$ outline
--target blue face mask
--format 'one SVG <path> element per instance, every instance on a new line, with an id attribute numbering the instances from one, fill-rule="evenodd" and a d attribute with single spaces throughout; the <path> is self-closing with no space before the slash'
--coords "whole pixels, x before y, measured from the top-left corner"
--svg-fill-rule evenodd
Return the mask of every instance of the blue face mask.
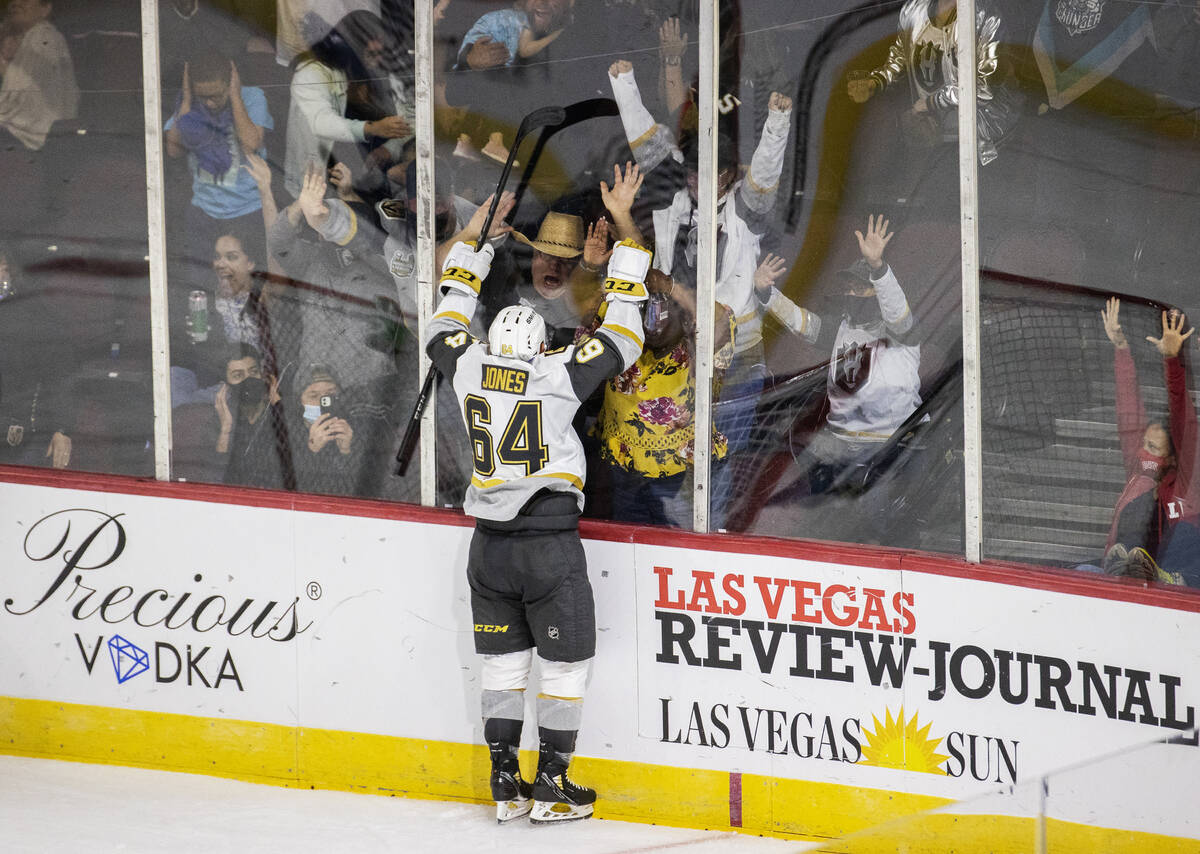
<path id="1" fill-rule="evenodd" d="M 303 404 L 304 413 L 303 417 L 306 422 L 315 422 L 320 416 L 322 414 L 320 405 L 315 405 Z"/>

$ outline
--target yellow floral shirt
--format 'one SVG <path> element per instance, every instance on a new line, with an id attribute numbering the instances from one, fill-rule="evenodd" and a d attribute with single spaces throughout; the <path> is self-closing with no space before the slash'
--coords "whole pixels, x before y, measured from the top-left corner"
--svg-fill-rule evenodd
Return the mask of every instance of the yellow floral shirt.
<path id="1" fill-rule="evenodd" d="M 691 372 L 691 354 L 682 341 L 673 350 L 659 358 L 647 347 L 635 364 L 607 383 L 597 428 L 601 441 L 600 455 L 604 461 L 648 478 L 670 477 L 690 469 L 693 463 L 695 390 Z M 727 452 L 727 438 L 714 428 L 712 436 L 712 454 L 714 459 L 723 459 Z"/>

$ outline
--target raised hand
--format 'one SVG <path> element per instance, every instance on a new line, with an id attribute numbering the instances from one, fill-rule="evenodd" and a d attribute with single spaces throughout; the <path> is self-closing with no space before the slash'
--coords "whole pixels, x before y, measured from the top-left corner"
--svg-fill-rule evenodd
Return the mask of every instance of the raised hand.
<path id="1" fill-rule="evenodd" d="M 480 36 L 469 48 L 466 57 L 466 61 L 469 67 L 476 70 L 490 69 L 503 65 L 509 61 L 510 55 L 508 48 L 502 43 L 496 42 L 489 36 Z"/>
<path id="2" fill-rule="evenodd" d="M 626 60 L 618 60 L 610 65 L 609 74 L 614 78 L 618 77 L 621 73 L 632 71 L 632 63 Z"/>
<path id="3" fill-rule="evenodd" d="M 861 254 L 873 270 L 879 270 L 883 265 L 882 256 L 885 249 L 895 233 L 888 231 L 889 221 L 882 216 L 869 216 L 868 226 L 865 237 L 862 231 L 855 231 Z"/>
<path id="4" fill-rule="evenodd" d="M 768 104 L 769 110 L 777 112 L 789 112 L 792 108 L 792 99 L 789 97 L 777 91 L 773 91 L 770 95 Z"/>
<path id="5" fill-rule="evenodd" d="M 611 190 L 605 181 L 601 181 L 600 188 L 603 203 L 608 210 L 615 215 L 629 212 L 644 179 L 638 164 L 626 161 L 624 174 L 618 164 L 614 164 L 614 180 Z"/>
<path id="6" fill-rule="evenodd" d="M 241 83 L 239 73 L 235 63 L 231 59 L 230 64 L 230 97 L 241 98 Z"/>
<path id="7" fill-rule="evenodd" d="M 1189 329 L 1184 334 L 1185 315 L 1176 309 L 1162 312 L 1162 333 L 1160 339 L 1147 335 L 1147 340 L 1155 345 L 1161 355 L 1165 358 L 1176 357 L 1181 349 L 1183 342 L 1193 334 L 1194 328 Z"/>
<path id="8" fill-rule="evenodd" d="M 329 216 L 329 210 L 324 201 L 326 182 L 323 169 L 316 163 L 311 161 L 306 168 L 301 191 L 297 199 L 300 208 L 305 217 L 314 228 L 318 227 L 313 221 L 322 221 Z"/>
<path id="9" fill-rule="evenodd" d="M 755 271 L 754 282 L 756 289 L 763 291 L 769 290 L 783 274 L 786 270 L 786 262 L 783 257 L 768 253 Z"/>
<path id="10" fill-rule="evenodd" d="M 869 76 L 861 75 L 863 76 L 851 76 L 847 83 L 847 93 L 851 100 L 859 104 L 865 103 L 875 92 L 878 85 L 877 81 Z"/>
<path id="11" fill-rule="evenodd" d="M 515 204 L 515 193 L 506 191 L 502 194 L 495 215 L 489 228 L 488 241 L 512 231 L 512 225 L 503 222 L 511 213 Z M 478 239 L 494 196 L 494 192 L 475 210 L 463 231 L 459 234 L 458 239 L 464 241 L 472 241 Z"/>
<path id="12" fill-rule="evenodd" d="M 679 17 L 671 17 L 664 21 L 659 30 L 659 44 L 660 56 L 663 60 L 680 59 L 686 51 L 689 40 L 682 34 Z"/>
<path id="13" fill-rule="evenodd" d="M 1119 319 L 1120 299 L 1114 296 L 1108 299 L 1105 307 L 1101 312 L 1105 333 L 1112 344 L 1118 349 L 1128 348 L 1128 343 L 1120 325 Z"/>
<path id="14" fill-rule="evenodd" d="M 244 162 L 241 167 L 251 176 L 259 188 L 269 187 L 271 180 L 271 170 L 265 159 L 252 152 L 243 152 Z"/>
<path id="15" fill-rule="evenodd" d="M 604 217 L 600 217 L 596 222 L 588 225 L 582 257 L 583 264 L 593 267 L 599 267 L 607 262 L 612 253 L 608 247 L 609 229 L 608 222 Z"/>

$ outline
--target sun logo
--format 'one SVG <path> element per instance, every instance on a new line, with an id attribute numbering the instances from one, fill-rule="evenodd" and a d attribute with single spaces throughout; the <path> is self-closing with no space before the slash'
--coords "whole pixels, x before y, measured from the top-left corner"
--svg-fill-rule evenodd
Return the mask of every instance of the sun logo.
<path id="1" fill-rule="evenodd" d="M 902 705 L 897 718 L 893 719 L 889 708 L 886 712 L 885 722 L 881 724 L 877 717 L 873 715 L 874 731 L 864 730 L 863 758 L 860 764 L 926 773 L 941 774 L 946 773 L 938 766 L 950 757 L 935 752 L 943 739 L 932 740 L 927 737 L 932 724 L 919 728 L 917 713 L 906 723 L 904 710 Z"/>

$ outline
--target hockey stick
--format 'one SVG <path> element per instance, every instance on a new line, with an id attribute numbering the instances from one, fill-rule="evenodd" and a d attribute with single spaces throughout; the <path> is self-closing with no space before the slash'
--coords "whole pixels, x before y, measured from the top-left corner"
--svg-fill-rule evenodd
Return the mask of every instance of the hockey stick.
<path id="1" fill-rule="evenodd" d="M 548 106 L 533 111 L 524 117 L 518 128 L 502 171 L 487 214 L 474 250 L 478 253 L 485 243 L 518 149 L 525 136 L 535 129 L 562 124 L 566 117 L 566 112 L 562 107 Z M 409 419 L 403 439 L 397 452 L 395 472 L 397 476 L 405 476 L 419 438 L 420 422 L 439 375 L 435 366 L 431 365 L 422 386 Z"/>
<path id="2" fill-rule="evenodd" d="M 619 110 L 615 101 L 611 98 L 594 98 L 577 102 L 564 108 L 564 118 L 562 122 L 544 126 L 528 159 L 520 181 L 514 193 L 514 210 L 518 207 L 530 181 L 531 176 L 546 144 L 550 137 L 566 128 L 588 119 L 609 116 L 619 116 Z"/>

